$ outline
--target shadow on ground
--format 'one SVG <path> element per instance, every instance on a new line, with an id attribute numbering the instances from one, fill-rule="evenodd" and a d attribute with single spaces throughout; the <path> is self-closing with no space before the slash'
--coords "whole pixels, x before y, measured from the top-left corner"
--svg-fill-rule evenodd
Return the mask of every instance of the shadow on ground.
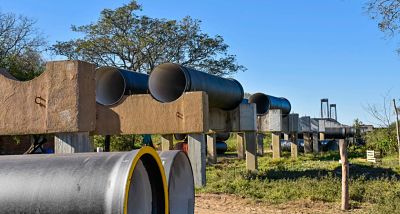
<path id="1" fill-rule="evenodd" d="M 287 179 L 295 180 L 301 178 L 317 178 L 332 177 L 341 178 L 341 165 L 333 170 L 323 170 L 313 169 L 301 171 L 293 170 L 279 169 L 275 169 L 267 170 L 262 172 L 254 173 L 246 173 L 244 176 L 249 179 L 268 179 L 272 180 Z M 359 164 L 351 164 L 349 171 L 350 178 L 353 179 L 362 178 L 366 180 L 391 179 L 395 179 L 400 180 L 400 175 L 391 169 L 374 166 L 370 166 Z"/>

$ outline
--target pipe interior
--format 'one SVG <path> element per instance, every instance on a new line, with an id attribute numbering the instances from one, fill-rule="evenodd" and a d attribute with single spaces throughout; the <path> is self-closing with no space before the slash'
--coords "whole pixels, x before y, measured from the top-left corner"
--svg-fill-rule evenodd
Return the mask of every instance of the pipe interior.
<path id="1" fill-rule="evenodd" d="M 149 78 L 149 90 L 152 96 L 157 100 L 164 103 L 167 102 L 171 102 L 176 100 L 186 91 L 187 80 L 184 72 L 179 65 L 167 63 L 156 67 L 152 72 Z"/>
<path id="2" fill-rule="evenodd" d="M 96 70 L 96 102 L 103 105 L 112 105 L 116 103 L 123 97 L 125 90 L 126 84 L 124 78 L 118 69 L 109 67 L 102 67 Z"/>
<path id="3" fill-rule="evenodd" d="M 141 160 L 139 160 L 134 170 L 132 178 L 130 182 L 129 192 L 128 197 L 128 214 L 141 213 L 145 214 L 148 213 L 152 213 L 152 186 L 151 186 L 148 173 Z"/>
<path id="4" fill-rule="evenodd" d="M 169 197 L 170 209 L 173 213 L 177 214 L 181 214 L 194 213 L 194 186 L 193 175 L 190 163 L 187 157 L 184 153 L 180 152 L 175 158 L 172 164 L 169 176 Z"/>
<path id="5" fill-rule="evenodd" d="M 256 111 L 258 115 L 262 115 L 267 113 L 269 109 L 270 102 L 269 101 L 269 97 L 266 95 L 262 93 L 256 93 L 249 97 L 249 103 L 255 103 L 256 105 Z"/>
<path id="6" fill-rule="evenodd" d="M 144 154 L 140 159 L 142 162 L 144 167 L 147 174 L 147 180 L 150 186 L 150 192 L 151 196 L 151 200 L 145 202 L 145 210 L 137 209 L 134 204 L 128 206 L 128 213 L 142 213 L 163 214 L 165 211 L 167 202 L 165 196 L 166 191 L 167 191 L 164 187 L 164 185 L 162 177 L 161 170 L 153 156 L 149 154 Z M 149 202 L 151 207 L 150 212 L 147 213 L 148 204 Z M 149 189 L 145 189 L 147 195 Z M 139 198 L 144 196 L 138 195 Z M 134 200 L 136 199 L 131 199 Z"/>

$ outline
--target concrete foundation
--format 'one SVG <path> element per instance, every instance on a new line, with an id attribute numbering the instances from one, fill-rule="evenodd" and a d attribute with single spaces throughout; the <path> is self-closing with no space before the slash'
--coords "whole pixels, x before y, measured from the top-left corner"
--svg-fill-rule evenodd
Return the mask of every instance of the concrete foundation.
<path id="1" fill-rule="evenodd" d="M 213 164 L 217 163 L 217 159 L 216 142 L 216 134 L 214 133 L 210 134 L 207 134 L 207 159 L 208 163 L 212 163 Z"/>
<path id="2" fill-rule="evenodd" d="M 291 158 L 296 159 L 297 159 L 298 155 L 298 150 L 297 137 L 297 133 L 292 133 L 290 134 L 291 150 Z"/>
<path id="3" fill-rule="evenodd" d="M 238 159 L 244 159 L 245 157 L 245 138 L 244 133 L 237 133 L 237 149 Z"/>
<path id="4" fill-rule="evenodd" d="M 304 153 L 312 153 L 313 149 L 312 142 L 311 138 L 310 133 L 303 133 L 304 145 Z"/>
<path id="5" fill-rule="evenodd" d="M 314 133 L 312 134 L 313 148 L 313 152 L 314 154 L 318 154 L 320 151 L 319 144 L 318 133 Z"/>
<path id="6" fill-rule="evenodd" d="M 257 155 L 262 156 L 264 155 L 264 144 L 263 142 L 264 138 L 264 134 L 257 134 Z"/>
<path id="7" fill-rule="evenodd" d="M 255 171 L 258 169 L 256 145 L 256 132 L 246 132 L 245 135 L 246 153 L 246 169 L 251 171 Z"/>
<path id="8" fill-rule="evenodd" d="M 281 158 L 281 150 L 280 137 L 280 133 L 277 133 L 273 132 L 272 135 L 272 145 L 273 155 L 273 159 L 277 159 Z"/>

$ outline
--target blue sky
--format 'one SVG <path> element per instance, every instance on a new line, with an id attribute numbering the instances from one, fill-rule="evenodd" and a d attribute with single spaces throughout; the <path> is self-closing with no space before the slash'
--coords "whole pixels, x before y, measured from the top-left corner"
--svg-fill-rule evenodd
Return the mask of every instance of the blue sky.
<path id="1" fill-rule="evenodd" d="M 357 117 L 366 123 L 374 122 L 362 107 L 368 104 L 382 104 L 382 95 L 391 90 L 391 97 L 400 98 L 400 56 L 395 53 L 396 46 L 400 44 L 393 39 L 384 39 L 384 34 L 378 30 L 377 24 L 367 16 L 363 10 L 364 0 L 332 0 L 328 1 L 314 0 L 302 1 L 256 0 L 252 1 L 238 0 L 200 0 L 196 1 L 174 0 L 148 0 L 139 2 L 143 7 L 143 14 L 153 17 L 173 19 L 180 19 L 188 15 L 201 20 L 203 31 L 212 35 L 220 34 L 230 46 L 230 53 L 237 55 L 238 62 L 249 69 L 245 72 L 234 75 L 242 84 L 247 92 L 262 92 L 273 95 L 287 97 L 292 103 L 293 111 L 301 115 L 318 116 L 320 99 L 326 97 L 330 99 L 330 103 L 336 103 L 338 107 L 338 118 L 340 122 L 350 124 Z M 122 0 L 80 0 L 59 1 L 43 0 L 39 1 L 25 0 L 0 0 L 0 11 L 22 14 L 37 20 L 37 25 L 47 37 L 51 44 L 57 41 L 67 40 L 79 36 L 71 32 L 70 26 L 86 24 L 96 21 L 102 8 L 115 8 L 127 2 Z"/>

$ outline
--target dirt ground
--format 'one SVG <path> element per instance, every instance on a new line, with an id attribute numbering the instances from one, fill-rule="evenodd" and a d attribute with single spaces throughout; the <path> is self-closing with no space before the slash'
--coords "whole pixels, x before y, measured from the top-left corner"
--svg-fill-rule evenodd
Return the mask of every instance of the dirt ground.
<path id="1" fill-rule="evenodd" d="M 244 199 L 240 197 L 231 195 L 203 194 L 197 194 L 196 197 L 195 214 L 238 214 L 277 213 L 303 214 L 310 213 L 341 213 L 339 208 L 340 204 L 331 203 L 315 202 L 307 200 L 301 201 L 293 201 L 285 204 L 273 205 L 265 203 L 252 201 L 248 199 Z M 367 208 L 356 208 L 351 210 L 350 213 L 364 213 Z"/>

